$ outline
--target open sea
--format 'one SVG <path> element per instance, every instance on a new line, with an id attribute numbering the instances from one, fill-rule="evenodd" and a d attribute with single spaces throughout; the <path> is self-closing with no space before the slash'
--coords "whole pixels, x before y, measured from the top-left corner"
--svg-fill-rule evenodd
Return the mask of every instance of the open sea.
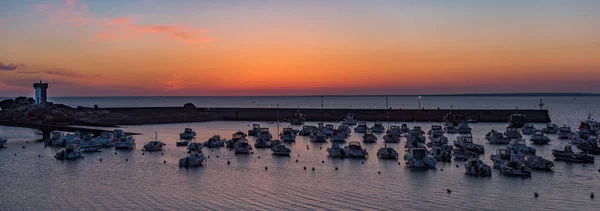
<path id="1" fill-rule="evenodd" d="M 83 160 L 63 161 L 52 158 L 57 150 L 36 142 L 41 136 L 35 130 L 0 126 L 0 136 L 8 139 L 8 147 L 0 149 L 0 210 L 598 210 L 600 204 L 600 156 L 596 156 L 596 164 L 578 164 L 556 161 L 553 172 L 534 171 L 531 178 L 507 177 L 494 170 L 492 176 L 486 178 L 467 176 L 462 162 L 438 163 L 437 170 L 408 170 L 403 161 L 405 138 L 398 144 L 391 144 L 400 154 L 399 161 L 379 160 L 375 153 L 383 144 L 382 135 L 378 135 L 378 144 L 361 144 L 368 150 L 370 157 L 364 160 L 327 158 L 326 150 L 331 144 L 313 144 L 306 137 L 298 136 L 295 143 L 286 145 L 292 149 L 291 157 L 273 157 L 269 149 L 255 149 L 253 155 L 237 155 L 225 148 L 203 150 L 205 155 L 210 157 L 204 167 L 186 169 L 178 167 L 178 160 L 187 155 L 185 147 L 175 147 L 180 132 L 188 126 L 198 132 L 197 141 L 205 141 L 214 135 L 230 138 L 231 134 L 240 130 L 245 132 L 255 123 L 268 127 L 275 136 L 278 126 L 273 122 L 216 122 L 152 125 L 124 126 L 125 131 L 143 133 L 137 136 L 137 149 L 129 151 L 105 148 L 103 152 L 87 153 Z M 543 98 L 553 123 L 570 126 L 574 129 L 591 114 L 595 119 L 600 119 L 600 97 L 441 97 L 425 96 L 420 101 L 421 106 L 427 108 L 456 108 L 539 109 L 539 99 Z M 321 96 L 311 97 L 78 97 L 50 98 L 51 102 L 77 106 L 124 107 L 178 107 L 189 102 L 199 107 L 275 107 L 279 104 L 283 108 L 321 108 Z M 323 108 L 386 108 L 385 96 L 324 96 Z M 491 166 L 490 155 L 503 146 L 486 144 L 485 134 L 492 129 L 504 131 L 507 123 L 472 123 L 474 142 L 484 145 L 486 153 L 479 158 Z M 419 108 L 418 97 L 401 97 L 389 96 L 389 106 L 393 108 Z M 553 160 L 551 150 L 568 144 L 568 140 L 558 140 L 556 135 L 548 135 L 552 140 L 551 145 L 537 146 L 537 155 Z M 153 139 L 156 130 L 159 139 L 168 144 L 163 151 L 142 154 L 141 147 L 148 141 Z M 426 132 L 434 122 L 405 122 L 410 127 L 420 124 Z M 361 141 L 360 135 L 353 133 L 347 141 Z M 457 135 L 446 134 L 452 143 Z M 599 199 L 590 199 L 593 191 Z M 545 124 L 536 124 L 536 128 L 542 129 Z M 250 144 L 254 145 L 254 138 L 249 138 Z M 341 122 L 330 122 L 337 127 Z M 280 123 L 282 129 L 288 123 Z M 317 122 L 306 122 L 313 126 Z M 536 191 L 540 197 L 533 197 Z"/>

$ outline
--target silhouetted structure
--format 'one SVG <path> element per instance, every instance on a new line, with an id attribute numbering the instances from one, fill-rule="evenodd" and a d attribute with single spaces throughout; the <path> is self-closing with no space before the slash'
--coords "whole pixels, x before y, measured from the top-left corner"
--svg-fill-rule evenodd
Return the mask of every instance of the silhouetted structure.
<path id="1" fill-rule="evenodd" d="M 33 86 L 35 89 L 35 103 L 38 104 L 45 104 L 47 101 L 47 93 L 48 83 L 43 83 L 40 79 L 40 82 L 38 83 L 34 83 Z"/>

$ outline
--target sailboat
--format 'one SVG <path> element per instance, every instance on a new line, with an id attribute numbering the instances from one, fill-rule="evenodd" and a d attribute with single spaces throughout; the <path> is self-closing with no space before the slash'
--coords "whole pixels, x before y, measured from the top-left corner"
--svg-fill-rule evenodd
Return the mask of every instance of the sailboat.
<path id="1" fill-rule="evenodd" d="M 272 153 L 273 155 L 284 156 L 289 156 L 291 149 L 288 148 L 283 144 L 279 141 L 282 144 L 278 144 L 272 147 L 271 146 Z M 279 104 L 277 104 L 277 133 L 280 134 L 280 127 L 279 122 L 280 124 L 279 111 Z M 281 134 L 280 137 L 281 139 Z"/>
<path id="2" fill-rule="evenodd" d="M 146 151 L 158 151 L 162 150 L 162 149 L 165 144 L 162 142 L 158 140 L 157 136 L 157 132 L 155 130 L 155 140 L 149 142 L 143 146 L 143 149 Z"/>
<path id="3" fill-rule="evenodd" d="M 399 154 L 398 153 L 394 148 L 390 147 L 388 147 L 386 142 L 384 142 L 384 147 L 380 148 L 377 153 L 377 157 L 378 157 L 381 159 L 398 159 Z M 390 123 L 389 116 L 389 109 L 386 114 L 388 127 L 389 129 L 389 121 Z M 386 94 L 386 109 L 389 108 L 388 103 L 388 97 Z"/>

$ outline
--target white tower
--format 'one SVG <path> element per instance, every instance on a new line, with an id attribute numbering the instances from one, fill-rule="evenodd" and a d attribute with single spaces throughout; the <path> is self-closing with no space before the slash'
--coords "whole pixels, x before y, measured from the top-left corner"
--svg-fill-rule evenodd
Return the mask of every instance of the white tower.
<path id="1" fill-rule="evenodd" d="M 48 84 L 41 81 L 38 83 L 34 83 L 33 86 L 35 89 L 35 103 L 38 104 L 45 104 L 47 101 L 47 92 Z"/>

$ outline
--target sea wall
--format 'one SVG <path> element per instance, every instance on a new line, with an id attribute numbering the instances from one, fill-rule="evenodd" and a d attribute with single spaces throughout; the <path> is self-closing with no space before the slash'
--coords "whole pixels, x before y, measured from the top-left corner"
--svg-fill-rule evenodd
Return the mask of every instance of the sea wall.
<path id="1" fill-rule="evenodd" d="M 172 107 L 142 107 L 138 108 L 106 108 L 111 114 L 92 121 L 104 124 L 128 125 L 197 122 L 221 120 L 230 121 L 277 121 L 279 114 L 279 119 L 283 121 L 291 118 L 298 109 L 253 108 L 194 108 Z M 357 119 L 367 121 L 387 121 L 389 113 L 389 121 L 422 122 L 442 122 L 445 115 L 450 112 L 460 113 L 465 119 L 472 119 L 482 122 L 507 122 L 510 115 L 517 112 L 523 114 L 528 118 L 529 122 L 540 123 L 547 123 L 551 121 L 547 110 L 508 110 L 472 109 L 466 110 L 410 109 L 394 109 L 390 110 L 382 109 L 354 109 L 350 111 L 347 109 L 300 109 L 299 111 L 306 115 L 306 121 L 341 121 L 348 112 L 352 112 Z"/>

